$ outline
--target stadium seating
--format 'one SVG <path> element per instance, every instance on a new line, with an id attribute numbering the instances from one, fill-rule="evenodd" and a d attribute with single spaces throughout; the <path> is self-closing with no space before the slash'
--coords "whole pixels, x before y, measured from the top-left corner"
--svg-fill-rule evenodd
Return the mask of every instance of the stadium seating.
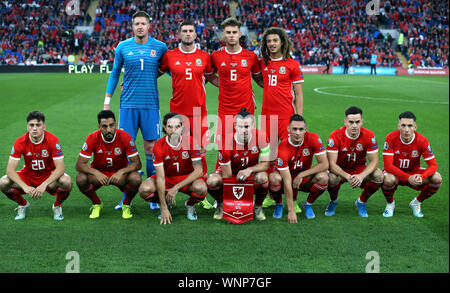
<path id="1" fill-rule="evenodd" d="M 132 31 L 130 26 L 131 16 L 135 11 L 142 10 L 148 11 L 152 19 L 151 35 L 167 44 L 170 50 L 178 45 L 176 34 L 178 24 L 185 18 L 193 19 L 197 25 L 200 46 L 209 53 L 221 46 L 218 34 L 220 22 L 230 15 L 236 15 L 255 37 L 247 46 L 259 53 L 259 41 L 265 29 L 270 26 L 279 26 L 288 30 L 293 46 L 292 55 L 304 65 L 324 65 L 327 56 L 331 56 L 333 65 L 343 64 L 343 57 L 348 56 L 350 65 L 367 65 L 372 51 L 378 55 L 378 64 L 385 66 L 402 66 L 395 52 L 400 51 L 412 67 L 448 67 L 448 3 L 435 0 L 402 0 L 380 1 L 380 14 L 368 16 L 365 9 L 368 1 L 356 0 L 273 1 L 251 0 L 241 0 L 237 2 L 237 9 L 231 12 L 228 1 L 213 0 L 205 1 L 147 1 L 99 0 L 96 12 L 93 33 L 73 33 L 73 27 L 87 22 L 86 11 L 91 1 L 80 1 L 81 16 L 69 17 L 64 12 L 64 0 L 43 1 L 21 0 L 0 3 L 1 28 L 2 36 L 0 51 L 0 64 L 14 64 L 67 63 L 67 56 L 75 52 L 81 55 L 81 64 L 103 64 L 114 60 L 114 49 L 120 41 L 132 36 Z M 397 46 L 393 36 L 381 34 L 381 28 L 398 30 L 405 36 L 403 44 Z"/>

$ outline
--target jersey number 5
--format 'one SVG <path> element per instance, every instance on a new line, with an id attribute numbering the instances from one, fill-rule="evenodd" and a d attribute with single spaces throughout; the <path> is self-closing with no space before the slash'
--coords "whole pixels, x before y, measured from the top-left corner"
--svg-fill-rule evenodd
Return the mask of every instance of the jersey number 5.
<path id="1" fill-rule="evenodd" d="M 192 80 L 192 68 L 186 68 L 186 80 Z"/>

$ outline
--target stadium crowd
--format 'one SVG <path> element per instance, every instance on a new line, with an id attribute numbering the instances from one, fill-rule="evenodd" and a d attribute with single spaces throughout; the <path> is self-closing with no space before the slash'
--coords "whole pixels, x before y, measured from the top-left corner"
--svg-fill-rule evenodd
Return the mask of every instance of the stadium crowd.
<path id="1" fill-rule="evenodd" d="M 367 1 L 353 0 L 342 0 L 334 1 L 326 0 L 304 1 L 298 0 L 288 1 L 240 0 L 234 13 L 250 31 L 256 32 L 257 39 L 248 41 L 248 48 L 259 53 L 259 42 L 265 28 L 272 26 L 284 27 L 288 32 L 293 44 L 293 57 L 304 65 L 324 65 L 329 57 L 331 65 L 339 65 L 347 62 L 351 65 L 368 65 L 372 52 L 378 56 L 378 64 L 382 66 L 402 66 L 395 52 L 400 50 L 413 67 L 448 67 L 448 3 L 435 0 L 403 0 L 381 1 L 380 14 L 368 16 L 366 12 Z M 129 25 L 131 15 L 138 10 L 148 11 L 153 21 L 151 36 L 166 43 L 169 49 L 176 47 L 179 41 L 176 36 L 177 26 L 182 19 L 189 18 L 196 23 L 200 47 L 209 52 L 216 50 L 221 45 L 218 24 L 230 15 L 230 2 L 224 0 L 194 1 L 156 1 L 100 0 L 96 11 L 93 33 L 73 33 L 74 26 L 91 23 L 91 18 L 86 12 L 91 1 L 80 1 L 81 16 L 66 16 L 64 0 L 41 1 L 37 0 L 0 1 L 1 33 L 0 64 L 68 64 L 68 55 L 81 53 L 80 64 L 103 64 L 113 62 L 115 48 L 119 42 L 133 35 Z M 392 35 L 382 35 L 380 28 L 399 30 L 404 37 L 404 43 L 397 45 Z"/>

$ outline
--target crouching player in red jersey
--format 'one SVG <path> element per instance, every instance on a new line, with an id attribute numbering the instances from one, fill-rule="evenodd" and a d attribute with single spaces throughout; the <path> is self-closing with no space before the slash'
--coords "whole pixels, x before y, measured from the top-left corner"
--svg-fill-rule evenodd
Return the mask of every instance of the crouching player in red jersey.
<path id="1" fill-rule="evenodd" d="M 426 199 L 430 197 L 437 192 L 442 183 L 442 176 L 437 172 L 437 165 L 435 157 L 428 140 L 422 135 L 416 132 L 417 127 L 416 122 L 416 116 L 410 111 L 399 114 L 398 130 L 392 132 L 387 135 L 384 145 L 383 155 L 384 167 L 384 182 L 382 190 L 387 202 L 386 208 L 383 214 L 384 217 L 392 217 L 394 212 L 395 204 L 393 194 L 399 185 L 406 185 L 416 190 L 420 190 L 420 194 L 411 201 L 409 205 L 415 217 L 424 217 L 421 208 L 421 203 Z M 427 168 L 420 168 L 420 157 L 423 157 L 428 166 Z"/>
<path id="2" fill-rule="evenodd" d="M 325 212 L 325 216 L 334 216 L 338 201 L 338 192 L 342 183 L 348 182 L 352 188 L 360 188 L 363 190 L 360 196 L 355 203 L 360 217 L 368 217 L 366 207 L 366 203 L 369 197 L 379 189 L 383 183 L 383 173 L 378 167 L 378 145 L 374 133 L 370 130 L 363 127 L 362 110 L 354 106 L 350 106 L 345 112 L 344 126 L 333 131 L 329 137 L 327 151 L 330 172 L 329 173 L 329 182 L 328 191 L 330 195 L 330 201 Z M 368 159 L 369 163 L 365 164 Z"/>
<path id="3" fill-rule="evenodd" d="M 256 220 L 265 220 L 265 216 L 262 208 L 262 204 L 267 194 L 268 188 L 268 176 L 266 172 L 268 170 L 270 161 L 270 147 L 265 134 L 256 130 L 255 121 L 254 117 L 246 108 L 242 108 L 235 118 L 235 134 L 232 141 L 228 144 L 224 144 L 224 149 L 219 149 L 218 156 L 218 166 L 215 172 L 208 177 L 207 183 L 210 194 L 214 197 L 217 202 L 217 208 L 213 218 L 217 220 L 222 219 L 223 211 L 223 183 L 222 178 L 236 177 L 238 181 L 244 181 L 252 177 L 255 181 L 255 189 L 254 187 L 255 198 L 254 211 Z"/>
<path id="4" fill-rule="evenodd" d="M 91 213 L 89 217 L 92 219 L 98 218 L 103 207 L 103 204 L 97 195 L 96 190 L 101 187 L 107 185 L 116 185 L 121 191 L 125 193 L 125 197 L 122 206 L 122 218 L 127 219 L 132 217 L 130 206 L 132 200 L 137 193 L 141 180 L 141 175 L 137 172 L 141 167 L 141 163 L 135 143 L 129 134 L 123 130 L 117 129 L 117 125 L 114 113 L 109 110 L 103 110 L 98 113 L 98 130 L 90 134 L 83 145 L 75 167 L 78 172 L 76 180 L 79 190 L 91 200 L 93 205 L 91 209 Z M 93 159 L 90 165 L 87 164 L 93 155 Z"/>
<path id="5" fill-rule="evenodd" d="M 280 143 L 277 150 L 276 169 L 269 175 L 270 189 L 269 187 L 270 196 L 275 200 L 276 205 L 273 218 L 281 218 L 283 213 L 282 193 L 285 193 L 288 210 L 288 222 L 293 223 L 297 223 L 297 214 L 294 207 L 294 203 L 297 199 L 297 195 L 298 191 L 310 192 L 303 206 L 305 211 L 305 215 L 307 219 L 314 219 L 315 215 L 312 208 L 312 203 L 327 189 L 328 183 L 328 176 L 326 172 L 328 168 L 328 163 L 325 149 L 320 138 L 317 134 L 307 131 L 306 124 L 304 119 L 300 114 L 295 114 L 290 117 L 288 128 L 289 137 Z M 314 155 L 318 163 L 312 167 L 312 165 Z"/>
<path id="6" fill-rule="evenodd" d="M 190 220 L 197 220 L 197 215 L 195 211 L 194 205 L 204 200 L 207 194 L 207 187 L 205 182 L 206 176 L 206 171 L 203 172 L 200 145 L 190 136 L 185 133 L 184 118 L 180 114 L 170 112 L 163 117 L 163 131 L 167 135 L 157 141 L 153 149 L 156 174 L 143 182 L 139 189 L 139 193 L 144 200 L 159 203 L 161 212 L 160 219 L 160 224 L 170 224 L 173 220 L 167 204 L 174 204 L 176 193 L 181 192 L 189 195 L 189 199 L 185 203 L 187 211 L 187 218 Z"/>
<path id="7" fill-rule="evenodd" d="M 24 219 L 27 211 L 30 207 L 30 203 L 21 194 L 28 194 L 32 198 L 37 199 L 41 197 L 45 191 L 53 195 L 57 196 L 52 208 L 55 220 L 64 220 L 61 204 L 69 195 L 72 188 L 72 182 L 70 176 L 65 173 L 64 155 L 57 137 L 46 131 L 45 117 L 44 114 L 38 111 L 31 111 L 27 117 L 27 128 L 28 132 L 16 140 L 12 149 L 8 163 L 6 173 L 0 180 L 0 190 L 10 199 L 18 203 L 16 220 Z M 22 154 L 24 158 L 24 167 L 20 170 L 16 171 Z"/>

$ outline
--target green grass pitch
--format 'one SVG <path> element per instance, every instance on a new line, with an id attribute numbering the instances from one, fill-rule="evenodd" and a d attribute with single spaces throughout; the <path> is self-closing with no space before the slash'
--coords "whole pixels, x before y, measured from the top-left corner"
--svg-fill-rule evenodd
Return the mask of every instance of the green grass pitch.
<path id="1" fill-rule="evenodd" d="M 287 207 L 281 220 L 272 219 L 273 208 L 265 209 L 267 220 L 263 222 L 252 221 L 239 226 L 213 220 L 213 210 L 205 210 L 197 206 L 198 222 L 187 221 L 184 205 L 186 194 L 177 194 L 177 206 L 173 213 L 173 225 L 160 225 L 157 219 L 158 211 L 149 211 L 147 203 L 138 196 L 134 199 L 132 209 L 134 216 L 131 220 L 122 220 L 121 213 L 112 209 L 121 197 L 120 191 L 114 187 L 101 188 L 98 193 L 105 205 L 100 218 L 96 220 L 88 219 L 90 202 L 75 185 L 69 199 L 63 204 L 64 222 L 53 221 L 51 208 L 54 198 L 46 193 L 41 200 L 30 200 L 31 208 L 24 221 L 14 221 L 16 204 L 1 194 L 0 199 L 0 272 L 65 272 L 68 261 L 65 254 L 75 250 L 80 256 L 80 272 L 128 272 L 169 273 L 178 272 L 201 273 L 268 273 L 339 272 L 364 273 L 370 260 L 365 258 L 369 251 L 378 252 L 380 272 L 449 272 L 449 77 L 375 76 L 352 76 L 306 75 L 304 86 L 304 115 L 309 131 L 318 133 L 325 143 L 331 131 L 343 125 L 344 111 L 348 106 L 355 105 L 363 109 L 364 126 L 375 132 L 380 149 L 380 169 L 382 165 L 381 150 L 386 134 L 396 129 L 398 114 L 407 110 L 414 111 L 418 119 L 418 131 L 428 138 L 435 153 L 443 184 L 439 192 L 422 205 L 425 218 L 414 218 L 408 204 L 418 192 L 401 186 L 395 194 L 396 208 L 394 218 L 386 219 L 382 215 L 385 205 L 384 195 L 379 190 L 368 200 L 368 219 L 358 217 L 354 202 L 361 192 L 344 184 L 339 195 L 340 202 L 335 217 L 325 217 L 324 213 L 329 197 L 326 191 L 314 204 L 316 219 L 307 221 L 303 213 L 299 215 L 299 222 L 296 226 L 287 222 Z M 84 140 L 88 134 L 96 129 L 96 115 L 102 107 L 108 74 L 1 74 L 0 79 L 2 86 L 0 93 L 0 176 L 4 175 L 10 151 L 15 139 L 26 132 L 25 117 L 29 111 L 37 109 L 45 113 L 47 120 L 47 130 L 58 136 L 65 154 L 66 172 L 75 180 L 75 163 Z M 168 111 L 172 85 L 166 74 L 158 80 L 162 116 Z M 217 112 L 217 89 L 208 83 L 206 90 L 209 114 Z M 210 173 L 215 165 L 217 151 L 209 149 L 207 156 Z M 261 109 L 262 89 L 254 85 L 259 114 Z M 119 89 L 112 98 L 112 110 L 118 113 Z M 142 139 L 138 133 L 137 145 L 143 155 Z M 303 203 L 307 194 L 299 193 L 299 202 Z"/>

